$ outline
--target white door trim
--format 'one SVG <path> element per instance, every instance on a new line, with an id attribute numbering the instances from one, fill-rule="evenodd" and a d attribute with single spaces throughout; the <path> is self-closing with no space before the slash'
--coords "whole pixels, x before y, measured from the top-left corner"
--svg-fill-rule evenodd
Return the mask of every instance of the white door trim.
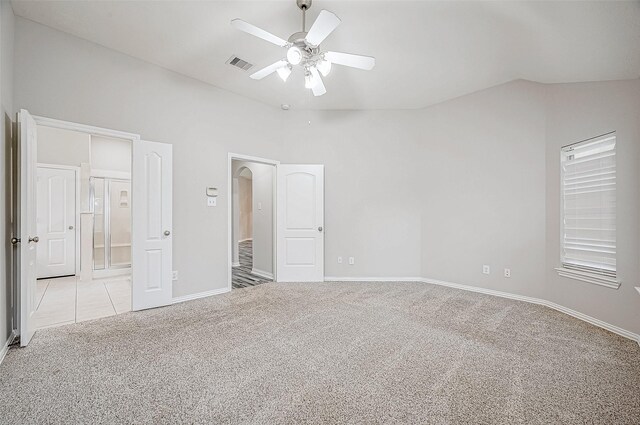
<path id="1" fill-rule="evenodd" d="M 37 168 L 45 168 L 65 170 L 73 170 L 75 173 L 75 215 L 75 227 L 76 231 L 75 252 L 75 275 L 79 277 L 80 271 L 81 256 L 80 237 L 80 167 L 64 165 L 41 163 L 37 162 Z"/>
<path id="2" fill-rule="evenodd" d="M 34 119 L 38 125 L 86 133 L 93 135 L 117 138 L 133 141 L 140 139 L 140 135 L 126 132 L 88 125 L 39 116 L 33 115 Z"/>
<path id="3" fill-rule="evenodd" d="M 227 244 L 228 253 L 227 270 L 227 290 L 231 292 L 232 286 L 232 269 L 233 257 L 232 244 L 233 212 L 232 208 L 233 200 L 233 191 L 232 186 L 233 182 L 232 167 L 232 161 L 234 160 L 251 162 L 265 164 L 274 166 L 273 180 L 272 184 L 273 190 L 273 197 L 272 201 L 273 209 L 272 241 L 273 241 L 272 251 L 273 253 L 272 258 L 273 262 L 272 266 L 274 275 L 272 280 L 276 281 L 276 268 L 277 264 L 276 260 L 277 250 L 276 240 L 277 212 L 277 171 L 280 161 L 247 155 L 233 153 L 229 152 L 228 157 L 227 188 L 228 241 Z"/>

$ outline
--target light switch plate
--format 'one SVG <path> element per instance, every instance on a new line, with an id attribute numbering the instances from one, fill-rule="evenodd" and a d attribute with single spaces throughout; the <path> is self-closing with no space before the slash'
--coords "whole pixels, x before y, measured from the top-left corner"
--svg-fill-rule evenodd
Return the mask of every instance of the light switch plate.
<path id="1" fill-rule="evenodd" d="M 349 265 L 354 265 L 355 263 L 355 258 L 353 257 L 349 257 Z"/>
<path id="2" fill-rule="evenodd" d="M 343 258 L 340 256 L 337 257 L 337 262 L 338 264 L 342 264 L 343 262 Z"/>

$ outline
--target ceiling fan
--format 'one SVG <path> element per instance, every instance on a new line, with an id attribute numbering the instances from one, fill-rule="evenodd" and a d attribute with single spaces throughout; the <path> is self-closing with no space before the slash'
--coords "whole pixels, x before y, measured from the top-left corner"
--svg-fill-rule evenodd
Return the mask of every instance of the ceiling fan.
<path id="1" fill-rule="evenodd" d="M 320 45 L 342 21 L 335 14 L 323 9 L 307 33 L 306 28 L 306 12 L 311 6 L 313 0 L 296 0 L 298 6 L 302 11 L 302 31 L 293 34 L 285 40 L 240 19 L 233 19 L 230 25 L 242 31 L 287 49 L 286 57 L 250 75 L 252 79 L 260 80 L 275 72 L 286 82 L 292 71 L 292 66 L 299 66 L 303 68 L 305 73 L 305 87 L 312 90 L 314 96 L 320 96 L 326 93 L 326 89 L 320 75 L 327 77 L 333 64 L 341 65 L 370 71 L 375 65 L 375 57 L 328 51 L 324 52 L 320 50 Z"/>

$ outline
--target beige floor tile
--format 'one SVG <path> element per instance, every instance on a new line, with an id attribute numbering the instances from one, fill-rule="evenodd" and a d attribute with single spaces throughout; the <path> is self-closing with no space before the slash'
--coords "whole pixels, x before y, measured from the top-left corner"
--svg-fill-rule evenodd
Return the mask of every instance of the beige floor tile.
<path id="1" fill-rule="evenodd" d="M 36 283 L 36 310 L 40 304 L 45 293 L 47 287 L 49 283 L 49 280 L 44 279 L 46 280 L 38 280 Z"/>
<path id="2" fill-rule="evenodd" d="M 117 313 L 118 314 L 131 311 L 131 281 L 128 279 L 121 280 L 109 281 L 105 283 L 109 295 Z"/>
<path id="3" fill-rule="evenodd" d="M 115 310 L 104 283 L 100 282 L 92 282 L 78 285 L 77 310 L 76 319 L 77 322 L 111 316 L 116 314 Z"/>
<path id="4" fill-rule="evenodd" d="M 36 327 L 39 329 L 107 317 L 131 311 L 131 278 L 126 276 L 120 276 L 111 278 L 95 280 L 87 282 L 81 281 L 75 277 L 69 277 L 37 281 L 37 295 L 39 303 L 35 316 Z"/>

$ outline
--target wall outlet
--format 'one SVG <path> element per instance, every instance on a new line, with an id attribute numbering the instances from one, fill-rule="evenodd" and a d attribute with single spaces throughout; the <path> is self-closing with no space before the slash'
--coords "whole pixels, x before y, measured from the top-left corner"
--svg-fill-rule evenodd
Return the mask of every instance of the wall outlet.
<path id="1" fill-rule="evenodd" d="M 490 266 L 488 265 L 483 265 L 483 269 L 482 270 L 483 274 L 488 274 L 486 275 L 490 274 Z"/>
<path id="2" fill-rule="evenodd" d="M 354 265 L 355 263 L 355 258 L 353 257 L 349 257 L 349 265 Z"/>
<path id="3" fill-rule="evenodd" d="M 337 262 L 338 264 L 342 264 L 343 262 L 343 257 L 339 256 L 337 258 Z"/>
<path id="4" fill-rule="evenodd" d="M 511 270 L 509 268 L 505 268 L 504 271 L 504 277 L 509 278 L 511 277 Z"/>
<path id="5" fill-rule="evenodd" d="M 172 271 L 172 280 L 178 280 L 178 271 Z"/>
<path id="6" fill-rule="evenodd" d="M 207 197 L 207 206 L 210 207 L 215 207 L 217 204 L 217 198 L 215 197 Z"/>

